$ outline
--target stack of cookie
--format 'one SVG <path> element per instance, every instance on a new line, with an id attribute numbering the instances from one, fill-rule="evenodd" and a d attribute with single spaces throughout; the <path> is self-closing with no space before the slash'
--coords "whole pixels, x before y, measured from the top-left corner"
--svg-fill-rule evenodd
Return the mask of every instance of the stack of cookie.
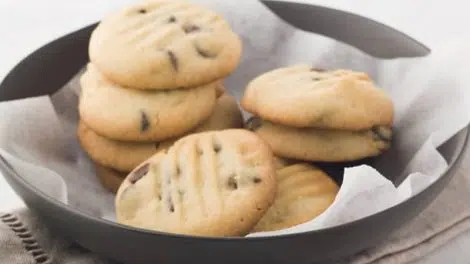
<path id="1" fill-rule="evenodd" d="M 82 147 L 97 164 L 97 171 L 104 185 L 114 191 L 119 187 L 108 182 L 120 182 L 125 175 L 156 152 L 167 148 L 177 139 L 189 133 L 238 127 L 242 127 L 242 118 L 235 99 L 226 92 L 222 85 L 223 79 L 235 70 L 241 56 L 241 41 L 222 17 L 213 11 L 182 1 L 152 0 L 135 4 L 107 16 L 93 32 L 89 47 L 90 62 L 81 79 L 81 91 L 79 107 L 80 119 L 78 134 Z"/>
<path id="2" fill-rule="evenodd" d="M 392 136 L 393 106 L 391 99 L 381 90 L 376 87 L 367 74 L 348 70 L 340 70 L 328 71 L 317 69 L 304 65 L 298 65 L 290 67 L 277 69 L 262 75 L 251 82 L 246 89 L 241 105 L 247 111 L 255 115 L 248 122 L 247 127 L 256 133 L 268 143 L 276 155 L 287 158 L 319 162 L 342 162 L 358 160 L 379 155 L 389 148 Z"/>

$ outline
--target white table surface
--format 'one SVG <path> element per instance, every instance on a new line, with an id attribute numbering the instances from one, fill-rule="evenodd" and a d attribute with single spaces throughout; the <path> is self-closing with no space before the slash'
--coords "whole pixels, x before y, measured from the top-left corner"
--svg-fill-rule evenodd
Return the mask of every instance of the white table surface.
<path id="1" fill-rule="evenodd" d="M 16 63 L 28 54 L 45 43 L 57 37 L 100 19 L 108 11 L 134 0 L 82 0 L 78 1 L 66 0 L 0 0 L 0 81 Z M 408 34 L 432 48 L 442 40 L 460 35 L 467 30 L 470 23 L 470 18 L 465 0 L 397 0 L 393 1 L 379 0 L 296 0 L 299 2 L 314 3 L 354 12 L 382 22 Z M 470 253 L 466 253 L 470 245 L 470 233 L 462 235 L 423 259 L 418 263 L 470 263 Z M 19 198 L 11 189 L 0 175 L 0 212 L 25 206 Z"/>

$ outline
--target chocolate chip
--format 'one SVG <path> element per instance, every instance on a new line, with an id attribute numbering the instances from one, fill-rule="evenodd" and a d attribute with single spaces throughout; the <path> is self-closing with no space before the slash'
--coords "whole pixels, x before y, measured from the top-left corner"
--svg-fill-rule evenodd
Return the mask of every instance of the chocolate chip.
<path id="1" fill-rule="evenodd" d="M 175 212 L 174 204 L 173 203 L 172 198 L 173 197 L 169 196 L 168 201 L 168 207 L 169 211 L 173 213 L 174 212 Z"/>
<path id="2" fill-rule="evenodd" d="M 373 126 L 371 130 L 374 134 L 375 139 L 378 140 L 387 142 L 391 141 L 391 135 L 390 131 L 386 128 L 381 126 Z"/>
<path id="3" fill-rule="evenodd" d="M 187 24 L 182 27 L 185 33 L 189 34 L 190 33 L 196 32 L 201 30 L 202 29 L 198 26 L 193 24 Z"/>
<path id="4" fill-rule="evenodd" d="M 142 14 L 146 14 L 147 12 L 147 10 L 145 9 L 140 9 L 139 8 L 138 13 Z"/>
<path id="5" fill-rule="evenodd" d="M 174 71 L 178 72 L 179 67 L 178 62 L 178 60 L 175 54 L 171 51 L 167 51 L 167 53 L 171 63 L 174 70 Z"/>
<path id="6" fill-rule="evenodd" d="M 140 128 L 141 132 L 144 132 L 148 130 L 150 126 L 150 124 L 147 114 L 142 110 L 140 111 L 141 115 L 141 126 Z"/>
<path id="7" fill-rule="evenodd" d="M 325 72 L 326 70 L 327 69 L 319 68 L 312 67 L 311 70 L 311 71 L 320 72 Z"/>
<path id="8" fill-rule="evenodd" d="M 155 143 L 155 148 L 158 150 L 160 146 L 160 143 L 158 142 Z"/>
<path id="9" fill-rule="evenodd" d="M 261 119 L 257 117 L 253 116 L 249 118 L 246 123 L 247 129 L 254 131 L 261 127 L 262 123 Z"/>
<path id="10" fill-rule="evenodd" d="M 238 189 L 238 184 L 235 178 L 235 175 L 228 177 L 228 181 L 227 184 L 229 188 L 234 190 Z"/>
<path id="11" fill-rule="evenodd" d="M 262 180 L 260 178 L 256 177 L 254 179 L 253 177 L 253 182 L 256 184 L 260 183 Z"/>
<path id="12" fill-rule="evenodd" d="M 198 45 L 196 43 L 194 46 L 197 52 L 201 57 L 206 58 L 213 58 L 217 57 L 217 54 L 211 54 L 210 51 L 205 50 Z"/>
<path id="13" fill-rule="evenodd" d="M 173 23 L 177 22 L 177 20 L 175 16 L 170 16 L 168 20 L 168 23 Z"/>
<path id="14" fill-rule="evenodd" d="M 144 176 L 148 173 L 149 169 L 149 163 L 147 163 L 136 169 L 138 170 L 133 171 L 131 176 L 129 179 L 129 180 L 131 184 L 135 184 L 137 182 Z"/>
<path id="15" fill-rule="evenodd" d="M 176 168 L 176 176 L 179 176 L 181 174 L 181 170 L 179 165 L 177 163 Z"/>
<path id="16" fill-rule="evenodd" d="M 222 147 L 221 146 L 220 144 L 216 143 L 215 142 L 213 148 L 216 153 L 219 153 L 220 152 Z"/>

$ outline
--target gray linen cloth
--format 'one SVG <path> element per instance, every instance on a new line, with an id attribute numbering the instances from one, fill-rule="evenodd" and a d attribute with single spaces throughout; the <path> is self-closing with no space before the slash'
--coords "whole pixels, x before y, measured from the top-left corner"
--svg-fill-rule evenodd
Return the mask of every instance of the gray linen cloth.
<path id="1" fill-rule="evenodd" d="M 85 250 L 73 243 L 62 238 L 52 230 L 49 229 L 45 226 L 34 212 L 25 208 L 11 213 L 0 213 L 0 263 L 5 264 L 57 264 L 61 263 L 70 264 L 109 264 L 113 263 Z"/>
<path id="2" fill-rule="evenodd" d="M 376 264 L 405 263 L 417 260 L 466 231 L 470 230 L 470 207 L 468 203 L 470 199 L 470 150 L 464 158 L 463 165 L 447 187 L 430 206 L 411 222 L 390 236 L 388 240 L 377 246 L 345 260 L 346 263 L 361 264 Z M 83 249 L 73 243 L 62 238 L 46 227 L 42 223 L 32 211 L 23 209 L 15 212 L 0 214 L 0 263 L 25 264 L 47 264 L 64 263 L 68 264 L 113 263 Z"/>

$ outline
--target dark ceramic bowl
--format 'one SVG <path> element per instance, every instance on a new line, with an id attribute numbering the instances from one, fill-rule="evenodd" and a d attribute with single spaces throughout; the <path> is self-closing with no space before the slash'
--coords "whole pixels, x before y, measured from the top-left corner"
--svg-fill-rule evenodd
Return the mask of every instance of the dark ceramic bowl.
<path id="1" fill-rule="evenodd" d="M 153 232 L 135 229 L 93 217 L 70 207 L 41 192 L 21 177 L 0 156 L 0 169 L 9 183 L 31 209 L 35 210 L 49 226 L 84 247 L 103 256 L 127 263 L 160 263 L 165 264 L 182 263 L 293 263 L 300 264 L 323 263 L 340 259 L 373 246 L 384 240 L 395 230 L 409 221 L 423 210 L 441 191 L 453 176 L 460 163 L 468 136 L 468 128 L 465 128 L 439 150 L 451 165 L 443 177 L 417 195 L 396 206 L 375 215 L 337 227 L 299 234 L 267 238 L 199 238 Z M 341 40 L 375 55 L 389 58 L 405 56 L 422 56 L 428 52 L 427 48 L 405 35 L 384 25 L 355 15 L 317 6 L 270 1 L 265 3 L 284 19 L 305 30 L 309 30 Z M 54 93 L 88 62 L 87 49 L 90 34 L 95 25 L 92 25 L 61 38 L 41 48 L 29 56 L 13 69 L 0 86 L 0 101 L 31 97 Z M 360 35 L 364 32 L 375 37 L 372 44 L 369 37 L 366 42 Z M 339 20 L 351 26 L 346 30 L 333 22 Z M 396 183 L 398 179 L 390 179 Z"/>

